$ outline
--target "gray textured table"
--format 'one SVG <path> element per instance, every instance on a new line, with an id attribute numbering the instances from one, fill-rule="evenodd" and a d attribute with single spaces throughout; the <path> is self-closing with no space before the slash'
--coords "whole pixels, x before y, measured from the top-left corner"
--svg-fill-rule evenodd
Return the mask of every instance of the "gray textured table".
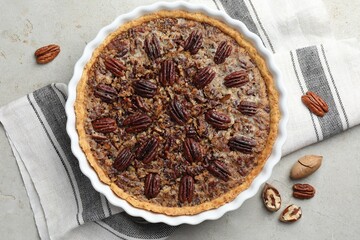
<path id="1" fill-rule="evenodd" d="M 263 208 L 259 195 L 245 202 L 241 208 L 216 221 L 208 221 L 196 226 L 181 226 L 170 239 L 330 239 L 359 239 L 360 231 L 360 165 L 360 126 L 318 144 L 306 148 L 284 157 L 276 167 L 269 182 L 275 184 L 283 194 L 283 204 L 297 203 L 303 207 L 303 218 L 297 223 L 290 225 L 282 224 L 277 220 L 279 213 L 270 214 Z M 52 82 L 68 82 L 72 75 L 74 65 L 80 56 L 86 43 L 94 38 L 99 29 L 114 19 L 119 13 L 126 12 L 121 1 L 87 1 L 85 6 L 83 1 L 66 0 L 62 1 L 40 1 L 0 0 L 0 106 Z M 0 128 L 0 239 L 23 239 L 32 240 L 39 239 L 27 196 L 14 158 L 2 127 Z M 319 154 L 324 156 L 323 167 L 316 173 L 305 180 L 318 188 L 316 197 L 307 201 L 294 200 L 290 197 L 292 182 L 288 177 L 289 170 L 298 157 L 306 154 Z M 336 38 L 360 37 L 360 17 L 356 9 L 360 10 L 360 1 L 324 0 L 330 15 Z M 35 65 L 33 53 L 36 48 L 51 43 L 58 43 L 62 48 L 62 52 L 53 63 L 42 66 Z M 147 4 L 153 1 L 141 1 Z"/>

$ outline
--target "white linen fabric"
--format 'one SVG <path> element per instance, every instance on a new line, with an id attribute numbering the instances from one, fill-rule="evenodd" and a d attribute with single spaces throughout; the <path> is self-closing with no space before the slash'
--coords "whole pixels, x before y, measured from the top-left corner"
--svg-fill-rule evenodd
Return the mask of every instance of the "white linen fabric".
<path id="1" fill-rule="evenodd" d="M 337 41 L 332 36 L 328 16 L 321 0 L 212 0 L 194 0 L 189 2 L 203 4 L 227 12 L 231 17 L 243 21 L 249 29 L 258 35 L 269 50 L 273 52 L 276 62 L 282 73 L 288 96 L 289 119 L 288 128 L 288 138 L 282 152 L 286 154 L 332 136 L 358 124 L 360 120 L 360 93 L 360 69 L 360 51 L 357 41 L 353 39 Z M 9 104 L 0 108 L 0 120 L 4 127 L 22 176 L 31 204 L 39 234 L 42 239 L 164 239 L 176 229 L 164 224 L 150 224 L 138 218 L 130 217 L 120 209 L 111 205 L 104 197 L 93 189 L 89 181 L 80 171 L 77 160 L 71 153 L 70 142 L 65 130 L 66 118 L 64 107 L 67 95 L 66 84 L 51 84 Z M 329 104 L 329 112 L 322 118 L 316 117 L 301 103 L 300 97 L 309 90 L 316 92 Z M 127 9 L 141 5 L 139 1 L 126 1 Z"/>

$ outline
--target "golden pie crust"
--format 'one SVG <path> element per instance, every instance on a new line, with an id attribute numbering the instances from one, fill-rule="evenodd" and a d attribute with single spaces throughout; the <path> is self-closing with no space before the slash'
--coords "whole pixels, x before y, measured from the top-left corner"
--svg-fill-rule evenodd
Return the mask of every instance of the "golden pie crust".
<path id="1" fill-rule="evenodd" d="M 108 36 L 95 50 L 91 58 L 86 65 L 81 78 L 77 86 L 77 96 L 75 104 L 76 122 L 76 126 L 79 137 L 79 143 L 86 156 L 88 161 L 99 177 L 102 182 L 110 186 L 115 194 L 135 207 L 158 213 L 166 214 L 170 216 L 187 215 L 194 215 L 212 209 L 217 208 L 231 201 L 248 188 L 256 176 L 260 173 L 270 154 L 277 136 L 278 124 L 280 118 L 280 114 L 278 102 L 278 93 L 275 87 L 274 81 L 266 65 L 265 61 L 259 54 L 253 45 L 238 32 L 220 21 L 200 13 L 193 13 L 182 11 L 160 11 L 139 18 L 124 24 Z M 232 189 L 226 193 L 210 201 L 193 206 L 175 207 L 167 207 L 140 200 L 121 189 L 111 180 L 98 163 L 92 152 L 85 132 L 84 121 L 86 117 L 86 111 L 85 106 L 86 98 L 85 89 L 87 84 L 89 71 L 99 55 L 100 55 L 109 42 L 119 34 L 143 23 L 156 19 L 165 17 L 176 18 L 182 18 L 212 25 L 231 37 L 243 48 L 244 48 L 260 71 L 262 77 L 265 83 L 270 107 L 270 125 L 267 143 L 264 149 L 257 157 L 257 165 L 245 179 L 243 183 L 237 187 Z"/>

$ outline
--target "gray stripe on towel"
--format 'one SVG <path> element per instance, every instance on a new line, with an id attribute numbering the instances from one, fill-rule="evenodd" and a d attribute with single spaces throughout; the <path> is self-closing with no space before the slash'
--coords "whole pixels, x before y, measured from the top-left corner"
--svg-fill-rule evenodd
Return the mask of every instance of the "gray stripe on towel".
<path id="1" fill-rule="evenodd" d="M 66 157 L 66 159 L 71 167 L 79 190 L 83 210 L 82 215 L 84 222 L 100 220 L 105 217 L 99 193 L 94 190 L 88 178 L 84 175 L 82 173 L 79 167 L 78 161 L 71 152 L 70 144 L 70 140 L 66 132 L 66 116 L 64 108 L 58 96 L 50 85 L 32 93 L 34 98 L 43 113 L 57 141 L 60 145 Z"/>
<path id="2" fill-rule="evenodd" d="M 336 107 L 333 96 L 330 89 L 328 80 L 327 79 L 322 65 L 320 59 L 318 51 L 316 46 L 304 47 L 306 48 L 297 49 L 296 52 L 299 64 L 304 80 L 309 91 L 313 91 L 321 97 L 322 97 L 329 107 L 329 112 L 322 117 L 318 118 L 323 135 L 324 139 L 329 138 L 329 137 L 342 131 L 343 129 L 338 109 Z"/>

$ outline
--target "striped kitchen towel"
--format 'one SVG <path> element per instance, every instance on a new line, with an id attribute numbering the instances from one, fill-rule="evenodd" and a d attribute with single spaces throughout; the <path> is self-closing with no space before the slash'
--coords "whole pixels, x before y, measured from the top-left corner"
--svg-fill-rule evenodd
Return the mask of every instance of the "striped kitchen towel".
<path id="1" fill-rule="evenodd" d="M 243 21 L 249 29 L 258 34 L 267 48 L 274 53 L 275 59 L 283 75 L 283 80 L 288 93 L 289 122 L 288 127 L 288 138 L 284 147 L 285 154 L 322 140 L 360 123 L 360 93 L 360 51 L 356 40 L 335 41 L 332 36 L 325 8 L 320 0 L 212 0 L 194 0 L 193 3 L 202 3 L 226 12 L 232 17 Z M 24 181 L 41 239 L 163 239 L 170 235 L 176 228 L 160 224 L 148 224 L 140 219 L 131 217 L 112 205 L 100 194 L 93 189 L 88 179 L 81 173 L 76 158 L 71 154 L 70 142 L 65 130 L 66 117 L 64 109 L 67 93 L 65 84 L 52 84 L 27 95 L 20 99 L 0 108 L 0 120 L 4 127 Z M 318 93 L 329 105 L 329 111 L 323 118 L 315 117 L 301 102 L 300 97 L 308 90 Z M 128 11 L 140 3 L 135 1 L 127 1 L 119 10 Z"/>

